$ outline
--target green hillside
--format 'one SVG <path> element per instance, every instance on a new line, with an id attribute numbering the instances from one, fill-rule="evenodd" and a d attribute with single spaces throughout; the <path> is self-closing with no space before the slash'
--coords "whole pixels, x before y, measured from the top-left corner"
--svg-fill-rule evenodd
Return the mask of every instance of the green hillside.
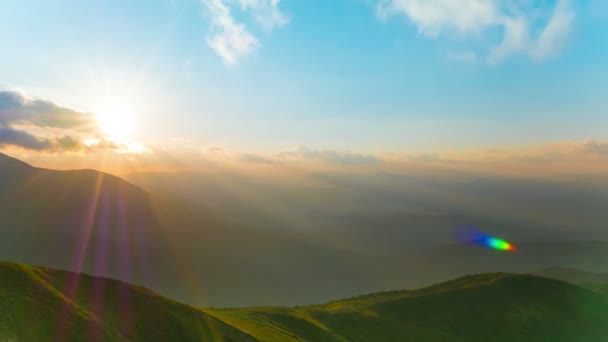
<path id="1" fill-rule="evenodd" d="M 253 339 L 241 332 L 193 308 L 159 296 L 145 289 L 109 279 L 11 263 L 0 263 L 0 341 L 164 341 L 248 341 Z"/>
<path id="2" fill-rule="evenodd" d="M 533 276 L 498 273 L 469 276 L 418 290 L 377 293 L 320 305 L 293 308 L 271 307 L 232 309 L 197 309 L 160 296 L 144 288 L 105 278 L 5 262 L 0 264 L 0 341 L 52 341 L 261 341 L 600 341 L 608 337 L 605 319 L 608 315 L 608 300 L 600 294 L 560 281 Z"/>
<path id="3" fill-rule="evenodd" d="M 608 295 L 608 274 L 604 273 L 599 273 L 570 268 L 556 267 L 552 267 L 533 272 L 532 274 L 548 278 L 566 281 L 587 288 L 605 295 Z"/>
<path id="4" fill-rule="evenodd" d="M 270 341 L 515 341 L 598 341 L 608 339 L 608 327 L 604 324 L 608 313 L 608 301 L 600 295 L 564 282 L 524 275 L 500 274 L 485 274 L 466 277 L 415 291 L 401 291 L 381 293 L 315 306 L 290 309 L 284 308 L 262 308 L 209 310 L 205 311 L 261 340 Z"/>

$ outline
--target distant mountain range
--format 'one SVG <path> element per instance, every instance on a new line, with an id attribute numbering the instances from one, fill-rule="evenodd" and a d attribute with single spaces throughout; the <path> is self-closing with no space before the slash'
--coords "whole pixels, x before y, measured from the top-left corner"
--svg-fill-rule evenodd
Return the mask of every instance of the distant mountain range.
<path id="1" fill-rule="evenodd" d="M 115 176 L 91 170 L 58 171 L 36 168 L 4 155 L 0 155 L 0 178 L 2 182 L 0 196 L 0 258 L 73 271 L 85 271 L 95 275 L 113 277 L 130 283 L 143 284 L 160 292 L 190 303 L 237 306 L 245 304 L 313 302 L 349 294 L 362 293 L 371 288 L 360 268 L 371 270 L 391 259 L 341 250 L 312 241 L 304 234 L 288 230 L 278 231 L 261 227 L 234 224 L 231 217 L 217 215 L 215 211 L 172 196 L 148 192 Z M 404 278 L 392 270 L 381 271 L 392 278 Z"/>
<path id="2" fill-rule="evenodd" d="M 0 266 L 0 341 L 50 341 L 54 340 L 89 341 L 413 341 L 599 341 L 608 338 L 608 326 L 604 323 L 608 314 L 608 299 L 600 294 L 560 281 L 528 275 L 497 273 L 469 276 L 417 290 L 384 292 L 318 305 L 291 308 L 283 307 L 266 307 L 235 309 L 204 309 L 184 305 L 156 294 L 146 289 L 110 279 L 13 263 L 3 262 Z"/>
<path id="3" fill-rule="evenodd" d="M 396 188 L 394 195 L 383 197 L 378 210 L 375 187 L 348 187 L 344 184 L 334 187 L 303 186 L 298 188 L 272 187 L 265 183 L 255 185 L 240 178 L 209 178 L 202 187 L 187 175 L 175 175 L 183 178 L 183 186 L 153 181 L 141 182 L 145 189 L 117 177 L 92 170 L 59 171 L 36 168 L 0 153 L 0 259 L 8 260 L 107 277 L 145 286 L 163 294 L 190 304 L 212 306 L 290 305 L 315 303 L 367 293 L 406 288 L 416 288 L 468 274 L 491 272 L 526 272 L 556 265 L 608 273 L 608 243 L 600 241 L 531 239 L 512 241 L 519 247 L 516 253 L 505 253 L 453 242 L 454 225 L 469 222 L 461 210 L 453 214 L 429 210 L 431 198 L 419 192 L 407 193 L 410 205 L 419 195 L 423 205 L 402 212 L 398 186 L 401 179 L 390 178 L 390 184 L 381 183 L 384 188 Z M 231 191 L 212 189 L 214 185 L 228 182 Z M 236 202 L 225 198 L 239 192 L 247 193 Z M 289 210 L 295 202 L 301 210 L 294 217 Z M 523 235 L 527 227 L 517 226 L 513 230 Z M 336 214 L 331 214 L 333 202 L 336 207 Z M 593 201 L 603 198 L 595 193 Z M 434 186 L 426 183 L 415 187 Z M 268 197 L 276 201 L 263 202 Z M 438 208 L 448 205 L 438 202 Z"/>

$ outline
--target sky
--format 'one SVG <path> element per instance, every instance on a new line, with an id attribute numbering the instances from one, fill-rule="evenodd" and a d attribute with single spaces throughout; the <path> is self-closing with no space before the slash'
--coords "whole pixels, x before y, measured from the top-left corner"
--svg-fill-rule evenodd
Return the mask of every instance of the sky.
<path id="1" fill-rule="evenodd" d="M 397 161 L 438 162 L 506 159 L 511 162 L 550 162 L 553 169 L 580 165 L 580 170 L 607 170 L 608 152 L 608 42 L 608 3 L 601 0 L 173 0 L 83 2 L 74 0 L 58 2 L 24 0 L 3 5 L 0 15 L 0 41 L 4 47 L 0 59 L 0 149 L 43 165 L 67 167 L 94 167 L 101 151 L 130 161 L 156 158 L 155 166 L 175 154 L 184 159 L 217 159 L 260 164 L 310 162 L 338 165 L 380 165 Z"/>

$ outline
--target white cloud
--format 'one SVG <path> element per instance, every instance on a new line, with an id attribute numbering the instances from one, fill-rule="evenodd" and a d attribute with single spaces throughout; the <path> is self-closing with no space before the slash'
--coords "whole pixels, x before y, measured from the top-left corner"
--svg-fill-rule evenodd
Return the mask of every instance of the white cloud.
<path id="1" fill-rule="evenodd" d="M 207 41 L 208 45 L 229 64 L 235 64 L 238 58 L 255 50 L 260 44 L 256 37 L 251 34 L 244 25 L 236 22 L 232 15 L 228 6 L 221 0 L 208 0 L 206 2 L 212 21 L 212 35 Z"/>
<path id="2" fill-rule="evenodd" d="M 539 37 L 533 55 L 536 59 L 543 59 L 548 56 L 558 52 L 565 38 L 570 32 L 574 19 L 574 13 L 570 5 L 569 0 L 561 0 L 558 4 L 550 21 Z"/>
<path id="3" fill-rule="evenodd" d="M 499 63 L 518 51 L 525 51 L 528 43 L 528 25 L 525 18 L 504 18 L 502 24 L 504 28 L 504 34 L 503 39 L 499 46 L 493 49 L 488 56 L 487 61 L 492 64 Z"/>
<path id="4" fill-rule="evenodd" d="M 553 7 L 547 8 L 547 2 L 536 2 L 534 7 L 530 1 L 518 0 L 378 0 L 378 11 L 381 16 L 398 15 L 404 15 L 417 27 L 419 34 L 433 38 L 444 36 L 452 36 L 465 37 L 482 34 L 488 30 L 497 28 L 502 30 L 502 37 L 498 45 L 490 49 L 487 59 L 489 63 L 498 63 L 516 54 L 526 55 L 536 60 L 542 60 L 558 52 L 561 48 L 565 39 L 571 30 L 574 19 L 574 10 L 570 0 L 557 0 Z"/>
<path id="5" fill-rule="evenodd" d="M 250 10 L 253 16 L 260 26 L 267 30 L 271 30 L 277 27 L 286 25 L 290 20 L 290 18 L 278 8 L 280 0 L 239 0 L 243 10 Z"/>
<path id="6" fill-rule="evenodd" d="M 228 64 L 236 64 L 241 57 L 255 51 L 261 44 L 254 34 L 250 32 L 248 28 L 244 23 L 238 22 L 232 14 L 230 5 L 237 2 L 242 10 L 251 15 L 260 26 L 269 31 L 277 27 L 282 26 L 288 23 L 289 19 L 287 15 L 280 11 L 278 7 L 280 0 L 203 0 L 207 8 L 211 18 L 211 35 L 207 40 L 207 44 Z"/>
<path id="7" fill-rule="evenodd" d="M 494 1 L 484 0 L 380 0 L 379 5 L 379 12 L 383 15 L 388 15 L 394 13 L 399 13 L 404 14 L 417 26 L 420 33 L 428 36 L 435 37 L 447 31 L 455 30 L 460 33 L 463 34 L 479 31 L 490 25 L 496 20 L 495 16 L 497 11 L 495 7 Z"/>

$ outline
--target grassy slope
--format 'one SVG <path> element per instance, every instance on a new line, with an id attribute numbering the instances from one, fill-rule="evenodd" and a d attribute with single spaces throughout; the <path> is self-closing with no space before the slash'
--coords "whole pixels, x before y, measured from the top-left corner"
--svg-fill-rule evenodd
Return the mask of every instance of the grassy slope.
<path id="1" fill-rule="evenodd" d="M 487 274 L 475 276 L 470 276 L 420 290 L 388 292 L 354 298 L 322 305 L 291 309 L 283 308 L 264 308 L 205 310 L 210 314 L 240 328 L 253 336 L 265 341 L 294 341 L 298 340 L 319 341 L 397 341 L 402 340 L 425 341 L 483 341 L 545 341 L 600 340 L 608 336 L 608 328 L 605 324 L 605 319 L 608 315 L 608 301 L 600 295 L 567 283 L 526 275 Z"/>
<path id="2" fill-rule="evenodd" d="M 552 267 L 533 272 L 532 274 L 548 278 L 566 281 L 600 293 L 608 296 L 608 274 L 604 273 L 599 273 L 570 268 L 556 267 Z"/>
<path id="3" fill-rule="evenodd" d="M 581 286 L 599 293 L 607 297 L 608 297 L 608 283 L 599 284 L 595 283 L 591 283 L 589 284 L 582 284 Z"/>
<path id="4" fill-rule="evenodd" d="M 269 307 L 236 309 L 196 309 L 159 296 L 143 288 L 108 279 L 10 263 L 0 263 L 0 340 L 37 341 L 58 340 L 167 341 L 244 341 L 256 339 L 264 341 L 397 341 L 404 340 L 427 341 L 489 340 L 494 341 L 549 341 L 602 340 L 608 336 L 605 319 L 608 315 L 608 300 L 601 295 L 564 282 L 529 275 L 489 274 L 470 276 L 418 290 L 385 292 L 318 305 L 298 308 Z"/>
<path id="5" fill-rule="evenodd" d="M 143 288 L 131 286 L 118 281 L 11 263 L 0 263 L 0 340 L 35 341 L 61 340 L 78 341 L 217 341 L 247 341 L 252 339 L 241 332 L 193 308 L 159 296 Z"/>

